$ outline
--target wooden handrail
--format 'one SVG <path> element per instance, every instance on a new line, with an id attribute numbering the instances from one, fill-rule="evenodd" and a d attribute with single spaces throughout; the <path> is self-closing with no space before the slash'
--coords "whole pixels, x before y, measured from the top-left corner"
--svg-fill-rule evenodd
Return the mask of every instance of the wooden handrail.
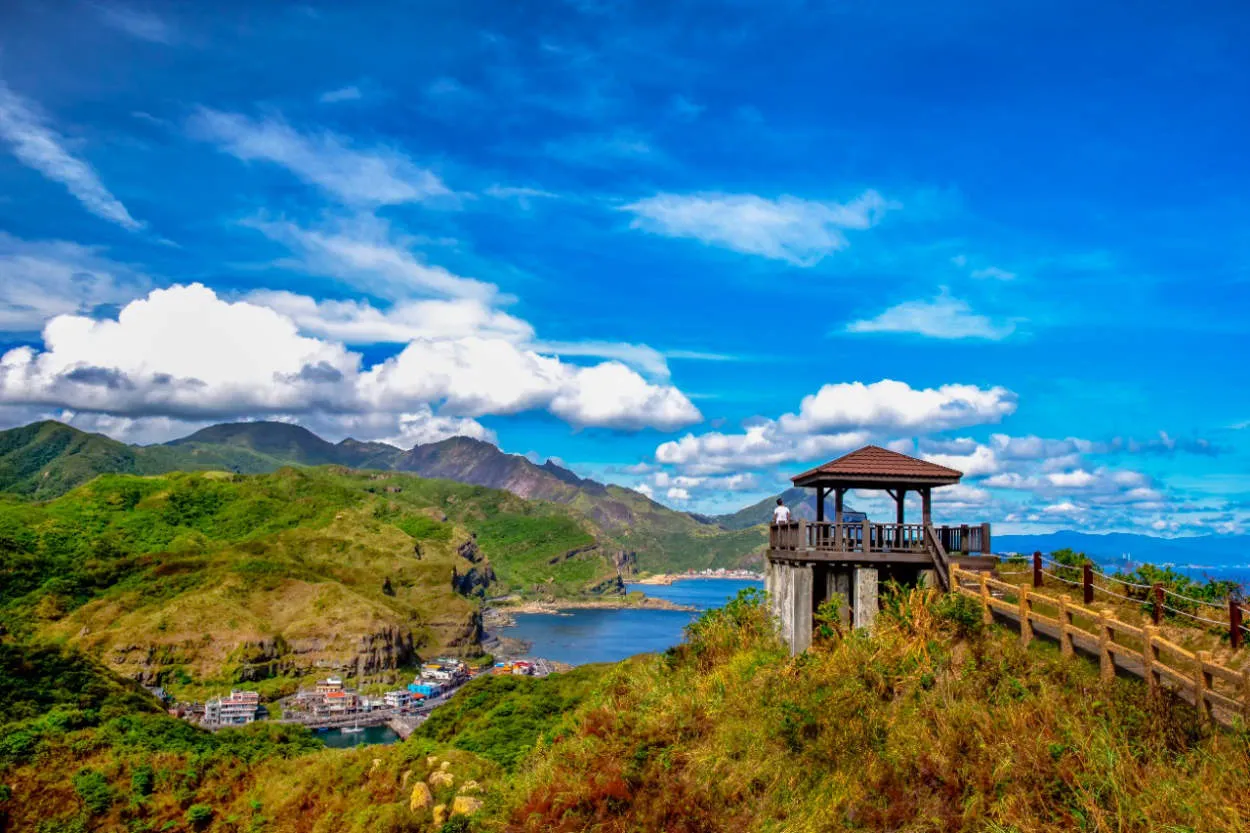
<path id="1" fill-rule="evenodd" d="M 943 589 L 950 590 L 955 589 L 958 584 L 955 578 L 955 572 L 944 547 L 940 539 L 932 525 L 926 525 L 925 530 L 927 548 L 934 563 L 939 581 Z"/>
<path id="2" fill-rule="evenodd" d="M 1189 693 L 1203 720 L 1231 724 L 1234 717 L 1250 718 L 1250 672 L 1233 669 L 1213 662 L 1207 651 L 1192 652 L 1159 636 L 1154 625 L 1136 626 L 1115 619 L 1110 610 L 1095 611 L 1072 602 L 1065 597 L 1049 597 L 1030 588 L 1011 585 L 959 567 L 955 562 L 949 565 L 949 591 L 976 598 L 981 603 L 987 623 L 995 613 L 1019 622 L 1021 644 L 1027 646 L 1034 637 L 1036 623 L 1057 629 L 1061 651 L 1066 656 L 1074 655 L 1075 639 L 1097 646 L 1102 679 L 1109 680 L 1115 673 L 1115 655 L 1128 661 L 1120 667 L 1146 680 L 1152 697 L 1165 678 L 1182 691 Z M 1116 634 L 1126 634 L 1144 640 L 1140 651 L 1114 641 Z M 1042 615 L 1034 611 L 1034 604 L 1050 605 L 1059 611 L 1057 618 Z M 1073 621 L 1077 616 L 1093 620 L 1097 633 L 1082 629 Z M 994 597 L 990 589 L 1019 594 L 1016 602 Z M 1217 679 L 1234 687 L 1234 694 L 1221 693 L 1214 688 Z M 1165 662 L 1165 658 L 1183 663 L 1189 669 L 1176 667 Z M 963 578 L 975 579 L 975 585 L 964 585 Z M 933 541 L 940 547 L 941 541 L 934 534 Z"/>

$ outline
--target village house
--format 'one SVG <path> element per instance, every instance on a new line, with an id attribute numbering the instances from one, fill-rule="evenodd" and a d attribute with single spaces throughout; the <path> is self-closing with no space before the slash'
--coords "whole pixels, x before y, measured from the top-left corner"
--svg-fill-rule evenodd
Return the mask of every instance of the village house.
<path id="1" fill-rule="evenodd" d="M 384 702 L 387 707 L 399 710 L 405 710 L 411 708 L 416 701 L 413 692 L 403 689 L 387 692 L 384 696 Z"/>
<path id="2" fill-rule="evenodd" d="M 205 704 L 204 724 L 210 726 L 224 726 L 249 724 L 255 721 L 261 713 L 259 694 L 255 692 L 232 690 L 229 696 L 209 699 Z"/>

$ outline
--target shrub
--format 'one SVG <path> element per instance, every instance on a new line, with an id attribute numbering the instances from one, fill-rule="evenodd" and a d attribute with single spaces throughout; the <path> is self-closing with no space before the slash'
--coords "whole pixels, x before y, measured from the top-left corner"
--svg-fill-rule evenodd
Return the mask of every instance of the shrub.
<path id="1" fill-rule="evenodd" d="M 214 812 L 211 806 L 197 803 L 192 805 L 187 811 L 185 815 L 185 819 L 189 824 L 199 827 L 206 825 L 212 819 Z"/>
<path id="2" fill-rule="evenodd" d="M 99 772 L 85 767 L 73 777 L 73 786 L 76 793 L 88 811 L 94 815 L 100 815 L 106 813 L 114 801 L 114 794 L 105 776 Z"/>

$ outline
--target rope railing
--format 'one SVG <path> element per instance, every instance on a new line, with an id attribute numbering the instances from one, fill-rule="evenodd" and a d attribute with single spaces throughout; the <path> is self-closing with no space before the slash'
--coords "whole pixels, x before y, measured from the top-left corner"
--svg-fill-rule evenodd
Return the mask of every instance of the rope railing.
<path id="1" fill-rule="evenodd" d="M 1117 620 L 1110 609 L 1095 610 L 1074 603 L 1064 596 L 1053 597 L 979 573 L 973 573 L 951 564 L 949 580 L 951 592 L 969 596 L 981 602 L 984 622 L 991 623 L 996 615 L 1019 623 L 1021 646 L 1028 647 L 1036 631 L 1058 639 L 1062 655 L 1072 657 L 1077 649 L 1097 656 L 1103 681 L 1111 682 L 1119 668 L 1145 679 L 1152 699 L 1166 686 L 1192 701 L 1204 721 L 1231 725 L 1235 719 L 1250 719 L 1250 672 L 1240 671 L 1214 662 L 1209 651 L 1191 652 L 1161 637 L 1153 624 L 1138 626 Z M 1116 639 L 1125 635 L 1141 643 L 1141 650 Z M 1034 609 L 1038 605 L 1057 610 L 1057 615 L 1042 614 Z M 1077 619 L 1090 622 L 1094 632 L 1078 627 Z M 1017 596 L 1014 602 L 1005 597 L 1007 593 Z M 1238 631 L 1249 630 L 1238 622 Z"/>
<path id="2" fill-rule="evenodd" d="M 1239 598 L 1230 597 L 1222 601 L 1211 601 L 1180 593 L 1159 583 L 1147 585 L 1126 580 L 1099 570 L 1090 562 L 1077 565 L 1063 564 L 1036 551 L 1032 560 L 1032 585 L 1034 589 L 1042 587 L 1046 578 L 1074 589 L 1080 588 L 1082 602 L 1087 605 L 1092 604 L 1097 594 L 1126 603 L 1141 605 L 1149 611 L 1154 625 L 1160 625 L 1165 615 L 1177 620 L 1187 621 L 1205 628 L 1213 627 L 1227 630 L 1230 644 L 1234 650 L 1240 649 L 1250 631 L 1241 623 L 1250 618 L 1250 607 Z M 1000 571 L 997 575 L 1019 575 L 1028 571 Z"/>

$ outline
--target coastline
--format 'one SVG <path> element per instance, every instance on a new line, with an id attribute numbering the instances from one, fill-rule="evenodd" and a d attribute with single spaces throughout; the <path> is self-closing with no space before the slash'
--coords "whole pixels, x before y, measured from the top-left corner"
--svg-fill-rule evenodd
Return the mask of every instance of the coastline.
<path id="1" fill-rule="evenodd" d="M 763 581 L 763 575 L 751 573 L 727 574 L 720 575 L 714 574 L 700 574 L 681 573 L 677 574 L 660 574 L 652 575 L 630 581 L 630 584 L 666 586 L 680 580 L 692 580 L 696 579 L 715 580 L 738 580 Z"/>
<path id="2" fill-rule="evenodd" d="M 565 611 L 579 609 L 643 609 L 685 611 L 693 611 L 697 609 L 693 606 L 674 603 L 669 600 L 649 597 L 638 599 L 621 598 L 614 599 L 529 601 L 492 607 L 498 616 L 518 613 L 560 615 Z"/>

